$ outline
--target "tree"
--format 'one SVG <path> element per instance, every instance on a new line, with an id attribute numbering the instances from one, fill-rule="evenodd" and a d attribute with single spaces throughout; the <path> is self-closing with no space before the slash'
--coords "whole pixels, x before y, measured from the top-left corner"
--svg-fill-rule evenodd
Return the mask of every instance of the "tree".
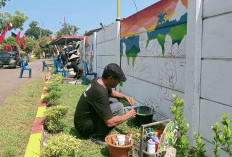
<path id="1" fill-rule="evenodd" d="M 38 24 L 40 24 L 36 21 L 32 21 L 29 25 L 30 28 L 27 30 L 26 29 L 25 35 L 26 35 L 36 40 L 40 38 L 40 37 L 47 36 L 51 35 L 52 33 L 53 32 L 48 29 L 43 29 L 40 27 L 38 27 Z"/>
<path id="2" fill-rule="evenodd" d="M 0 27 L 0 31 L 1 33 L 10 22 L 13 22 L 13 26 L 9 28 L 9 30 L 7 31 L 14 29 L 21 28 L 26 20 L 29 18 L 23 14 L 25 13 L 22 13 L 18 10 L 16 10 L 15 13 L 15 15 L 11 15 L 10 13 L 6 12 L 2 14 L 2 18 L 0 18 L 0 23 L 1 23 Z"/>
<path id="3" fill-rule="evenodd" d="M 1 46 L 3 47 L 5 45 L 17 46 L 18 45 L 15 41 L 15 37 L 9 36 L 8 38 L 4 39 L 2 45 Z"/>
<path id="4" fill-rule="evenodd" d="M 51 52 L 51 45 L 49 45 L 50 41 L 50 38 L 46 36 L 44 36 L 38 40 L 39 42 L 40 50 L 41 48 L 42 52 L 45 52 L 45 54 L 50 54 Z"/>
<path id="5" fill-rule="evenodd" d="M 22 50 L 23 50 L 28 53 L 33 51 L 34 45 L 35 47 L 36 41 L 34 39 L 27 37 L 26 37 L 24 41 L 22 48 L 21 46 Z M 18 46 L 18 43 L 15 42 L 15 37 L 11 36 L 7 37 L 9 38 L 4 39 L 3 44 L 2 42 L 1 49 L 2 49 L 4 45 Z M 28 41 L 27 46 L 25 50 L 23 49 L 26 42 L 27 41 Z M 29 38 L 29 42 L 28 40 Z"/>
<path id="6" fill-rule="evenodd" d="M 67 23 L 63 24 L 61 29 L 60 30 L 56 32 L 55 36 L 57 37 L 55 38 L 58 38 L 62 35 L 76 35 L 78 32 L 79 28 L 77 26 L 71 25 Z"/>
<path id="7" fill-rule="evenodd" d="M 34 46 L 35 46 L 36 42 L 34 39 L 32 39 L 32 38 L 28 37 L 25 38 L 24 42 L 25 41 L 22 47 L 24 47 L 27 41 L 28 41 L 26 49 L 24 50 L 25 52 L 29 53 L 33 51 Z M 28 40 L 29 40 L 29 41 Z"/>
<path id="8" fill-rule="evenodd" d="M 6 5 L 6 1 L 11 1 L 9 0 L 1 0 L 0 3 L 0 9 Z"/>

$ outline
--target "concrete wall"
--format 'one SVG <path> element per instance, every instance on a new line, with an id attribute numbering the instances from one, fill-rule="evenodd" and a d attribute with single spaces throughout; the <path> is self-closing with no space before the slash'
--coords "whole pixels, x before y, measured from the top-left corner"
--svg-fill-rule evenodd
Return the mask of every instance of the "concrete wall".
<path id="1" fill-rule="evenodd" d="M 118 46 L 119 38 L 118 39 L 119 32 L 117 31 L 119 28 L 119 23 L 117 22 L 114 23 L 106 27 L 97 33 L 96 42 L 96 47 L 97 63 L 96 65 L 98 76 L 101 76 L 103 71 L 104 67 L 110 63 L 115 63 L 119 64 L 119 44 Z"/>
<path id="2" fill-rule="evenodd" d="M 202 28 L 203 32 L 202 37 L 202 58 L 201 81 L 201 88 L 200 111 L 200 132 L 207 142 L 207 144 L 211 145 L 214 136 L 213 132 L 209 126 L 212 126 L 215 122 L 219 122 L 223 112 L 231 114 L 228 117 L 231 121 L 232 117 L 232 96 L 231 92 L 232 86 L 231 80 L 232 76 L 232 39 L 230 34 L 232 34 L 232 1 L 226 0 L 222 2 L 218 0 L 205 0 L 203 4 L 203 26 Z"/>
<path id="3" fill-rule="evenodd" d="M 121 88 L 121 92 L 134 97 L 136 100 L 136 105 L 145 105 L 156 109 L 157 113 L 154 118 L 157 120 L 169 118 L 172 118 L 170 107 L 173 105 L 173 98 L 172 94 L 176 94 L 182 98 L 184 97 L 185 67 L 186 62 L 185 59 L 186 50 L 187 18 L 187 1 L 183 0 L 163 0 L 121 21 L 121 38 L 120 42 L 121 58 L 121 66 L 125 73 L 128 79 Z M 139 93 L 138 89 L 143 89 Z"/>
<path id="4" fill-rule="evenodd" d="M 198 0 L 194 1 L 189 1 L 188 31 L 187 50 L 186 58 L 187 64 L 186 63 L 185 91 L 186 113 L 191 130 L 190 131 L 191 135 L 195 131 L 200 133 L 203 138 L 203 142 L 206 143 L 207 156 L 213 156 L 213 151 L 214 147 L 213 142 L 213 138 L 214 134 L 211 128 L 216 122 L 220 122 L 220 118 L 223 113 L 229 113 L 229 119 L 232 120 L 232 99 L 231 95 L 232 83 L 231 85 L 232 69 L 229 67 L 232 67 L 232 38 L 230 37 L 232 24 L 231 20 L 232 18 L 232 1 L 228 0 L 223 1 L 215 0 Z M 220 156 L 230 156 L 222 150 L 220 152 Z"/>
<path id="5" fill-rule="evenodd" d="M 86 37 L 85 42 L 85 60 L 88 66 L 89 72 L 93 72 L 96 71 L 96 66 L 95 68 L 96 62 L 96 33 L 95 33 L 90 36 Z"/>

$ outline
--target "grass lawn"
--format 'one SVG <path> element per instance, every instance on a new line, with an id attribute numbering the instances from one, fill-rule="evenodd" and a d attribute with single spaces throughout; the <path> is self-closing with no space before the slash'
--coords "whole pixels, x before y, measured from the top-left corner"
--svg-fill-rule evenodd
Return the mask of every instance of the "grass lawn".
<path id="1" fill-rule="evenodd" d="M 0 107 L 0 116 L 1 114 L 0 123 L 0 157 L 8 157 L 15 156 L 19 157 L 24 156 L 25 150 L 30 136 L 31 130 L 36 114 L 38 107 L 39 100 L 41 95 L 44 83 L 44 80 L 35 79 L 31 79 L 27 84 L 20 88 L 18 92 L 14 96 L 8 97 L 4 103 L 4 105 Z"/>

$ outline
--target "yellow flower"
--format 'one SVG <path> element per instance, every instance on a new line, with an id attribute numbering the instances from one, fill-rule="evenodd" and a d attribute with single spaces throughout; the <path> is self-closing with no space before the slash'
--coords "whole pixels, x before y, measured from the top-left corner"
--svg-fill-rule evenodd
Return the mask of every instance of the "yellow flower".
<path id="1" fill-rule="evenodd" d="M 140 136 L 140 133 L 136 133 L 136 136 Z"/>

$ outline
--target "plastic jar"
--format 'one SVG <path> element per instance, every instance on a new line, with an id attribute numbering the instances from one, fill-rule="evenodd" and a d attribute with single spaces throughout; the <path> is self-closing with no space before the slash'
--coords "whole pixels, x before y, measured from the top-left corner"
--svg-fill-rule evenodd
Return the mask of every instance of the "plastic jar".
<path id="1" fill-rule="evenodd" d="M 151 139 L 150 138 L 147 142 L 147 152 L 151 154 L 155 154 L 156 150 L 155 152 L 155 144 L 156 146 L 155 142 Z"/>

